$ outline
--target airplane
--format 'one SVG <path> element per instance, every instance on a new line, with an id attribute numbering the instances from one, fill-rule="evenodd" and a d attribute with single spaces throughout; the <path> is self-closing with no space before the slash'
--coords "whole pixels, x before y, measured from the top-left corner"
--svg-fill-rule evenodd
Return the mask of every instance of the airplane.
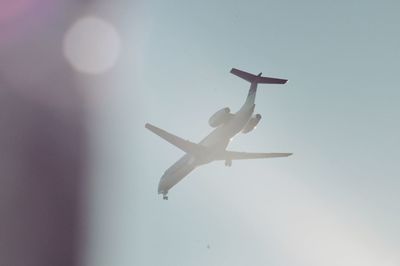
<path id="1" fill-rule="evenodd" d="M 233 160 L 285 157 L 292 155 L 292 153 L 251 153 L 225 150 L 234 136 L 241 132 L 245 134 L 255 129 L 261 118 L 260 114 L 253 115 L 255 107 L 255 100 L 258 84 L 285 84 L 288 80 L 276 78 L 263 77 L 261 73 L 255 75 L 232 67 L 231 73 L 251 83 L 250 87 L 246 100 L 240 109 L 235 113 L 231 113 L 230 108 L 226 107 L 219 110 L 210 117 L 208 122 L 211 127 L 215 128 L 211 133 L 198 143 L 183 139 L 146 122 L 145 127 L 149 130 L 186 153 L 186 154 L 164 172 L 159 182 L 158 189 L 158 194 L 162 194 L 164 200 L 168 200 L 168 191 L 197 167 L 211 162 L 220 160 L 225 161 L 225 166 L 231 166 Z"/>

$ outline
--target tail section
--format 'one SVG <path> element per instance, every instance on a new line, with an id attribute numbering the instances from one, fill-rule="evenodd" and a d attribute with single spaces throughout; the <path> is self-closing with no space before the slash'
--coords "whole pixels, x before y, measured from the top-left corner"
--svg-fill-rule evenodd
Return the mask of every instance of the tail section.
<path id="1" fill-rule="evenodd" d="M 284 84 L 288 81 L 285 79 L 274 78 L 268 77 L 261 77 L 262 73 L 257 74 L 259 75 L 254 75 L 244 71 L 234 68 L 232 68 L 230 72 L 235 75 L 251 83 L 262 84 Z"/>

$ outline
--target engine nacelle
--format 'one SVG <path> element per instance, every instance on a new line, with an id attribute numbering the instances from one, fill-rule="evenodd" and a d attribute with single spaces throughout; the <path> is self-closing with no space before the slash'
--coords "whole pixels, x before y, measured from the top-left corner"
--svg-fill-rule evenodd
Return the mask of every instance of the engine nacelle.
<path id="1" fill-rule="evenodd" d="M 227 107 L 220 110 L 215 113 L 210 117 L 208 122 L 211 127 L 217 127 L 222 124 L 226 122 L 230 119 L 231 115 L 230 112 L 230 108 Z"/>
<path id="2" fill-rule="evenodd" d="M 241 132 L 245 134 L 253 130 L 257 125 L 261 119 L 262 116 L 259 114 L 255 114 L 257 115 L 252 116 L 247 123 Z"/>

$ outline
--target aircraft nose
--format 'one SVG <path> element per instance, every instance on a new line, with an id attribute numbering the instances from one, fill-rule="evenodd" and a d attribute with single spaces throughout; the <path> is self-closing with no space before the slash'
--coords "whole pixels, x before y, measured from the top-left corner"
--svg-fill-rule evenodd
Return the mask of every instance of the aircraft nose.
<path id="1" fill-rule="evenodd" d="M 165 173 L 164 174 L 161 178 L 159 182 L 158 189 L 158 194 L 166 194 L 168 191 L 167 183 L 168 175 L 169 174 Z"/>

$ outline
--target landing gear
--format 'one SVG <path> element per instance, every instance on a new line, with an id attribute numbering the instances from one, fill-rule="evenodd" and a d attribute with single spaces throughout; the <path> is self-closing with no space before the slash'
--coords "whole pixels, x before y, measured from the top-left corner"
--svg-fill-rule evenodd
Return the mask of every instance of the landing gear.
<path id="1" fill-rule="evenodd" d="M 168 200 L 168 196 L 165 194 L 163 194 L 163 200 Z"/>
<path id="2" fill-rule="evenodd" d="M 225 166 L 230 167 L 232 166 L 232 160 L 231 159 L 227 159 L 226 161 L 225 159 Z"/>

